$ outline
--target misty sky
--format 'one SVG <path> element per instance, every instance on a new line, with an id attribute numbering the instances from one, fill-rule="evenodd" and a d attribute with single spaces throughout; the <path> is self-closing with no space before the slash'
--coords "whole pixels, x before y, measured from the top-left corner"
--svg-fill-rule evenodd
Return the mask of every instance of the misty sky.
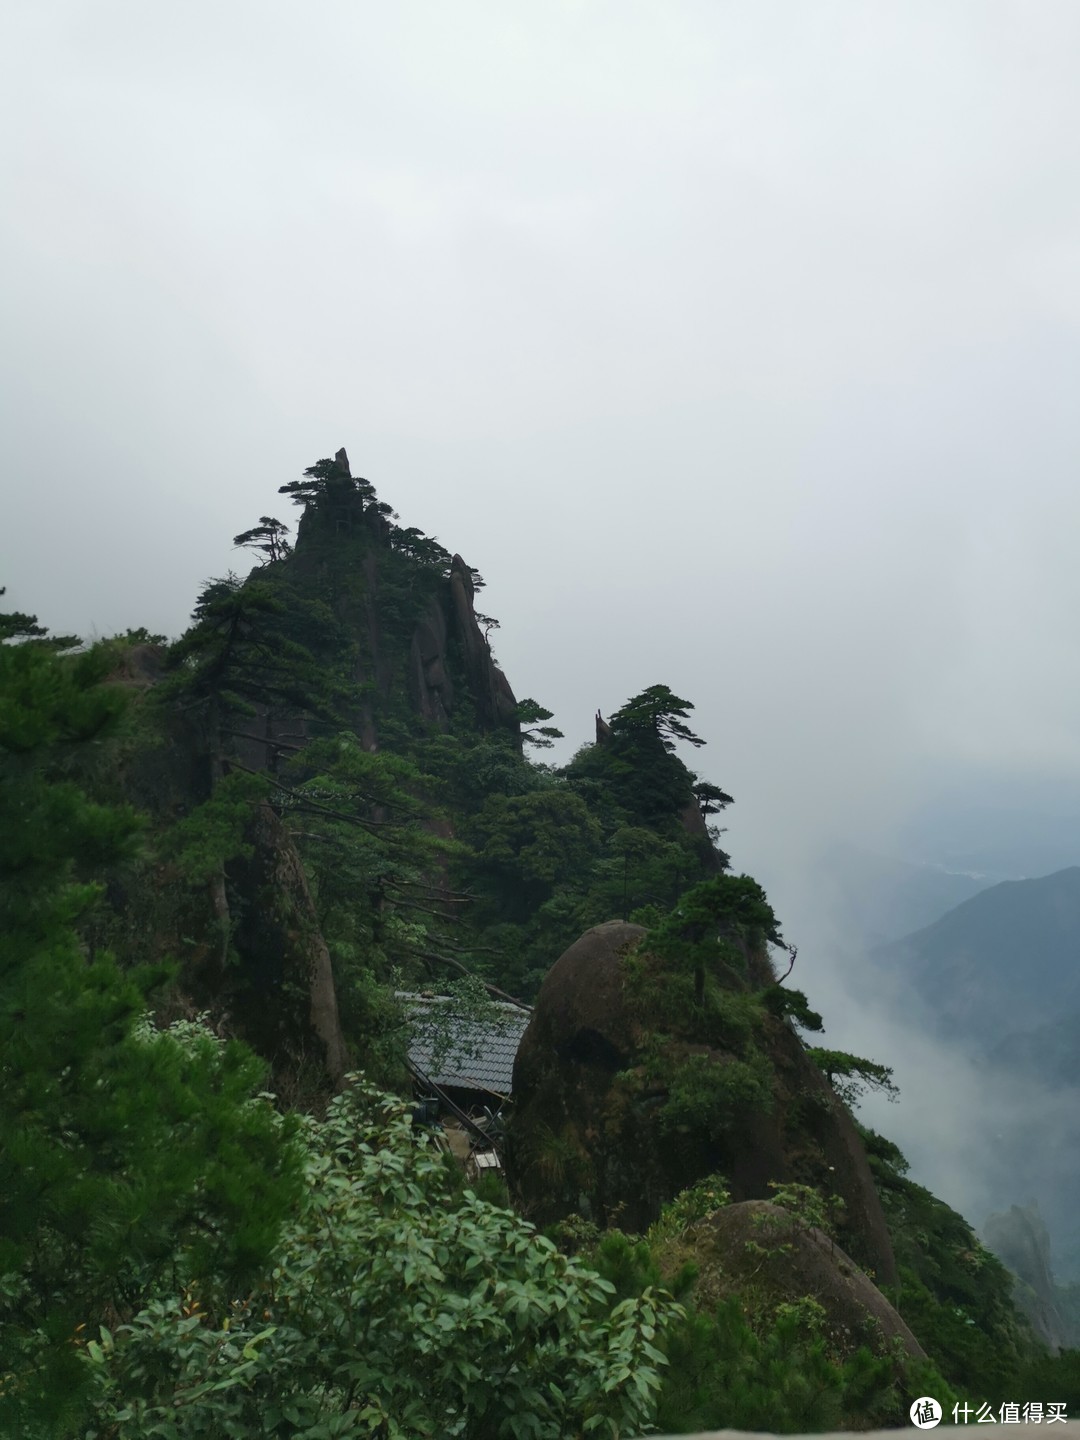
<path id="1" fill-rule="evenodd" d="M 2 377 L 0 575 L 9 603 L 60 629 L 98 635 L 137 625 L 179 634 L 202 580 L 246 565 L 229 540 L 265 512 L 292 519 L 276 488 L 342 445 L 385 500 L 485 573 L 483 608 L 501 618 L 495 649 L 517 693 L 546 702 L 574 745 L 590 737 L 593 714 L 658 681 L 696 702 L 700 770 L 736 795 L 727 842 L 737 865 L 765 877 L 778 912 L 814 928 L 798 867 L 809 842 L 834 831 L 878 840 L 952 780 L 1080 778 L 1078 387 L 1080 376 L 1079 7 L 1056 0 L 804 0 L 685 3 L 323 3 L 12 0 L 0 20 Z"/>

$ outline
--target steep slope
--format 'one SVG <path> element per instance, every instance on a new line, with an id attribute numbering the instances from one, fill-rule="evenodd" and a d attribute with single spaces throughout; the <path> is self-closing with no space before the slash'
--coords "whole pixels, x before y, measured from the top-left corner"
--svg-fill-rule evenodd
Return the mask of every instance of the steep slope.
<path id="1" fill-rule="evenodd" d="M 369 750 L 378 746 L 380 721 L 415 728 L 423 721 L 447 730 L 456 718 L 476 730 L 518 732 L 517 701 L 505 676 L 495 662 L 474 610 L 478 573 L 415 527 L 401 529 L 390 506 L 378 500 L 372 484 L 352 475 L 345 449 L 309 468 L 306 481 L 283 487 L 303 507 L 294 550 L 263 566 L 250 577 L 269 586 L 286 608 L 292 638 L 307 647 L 325 669 L 336 675 L 342 688 L 338 713 Z M 259 717 L 272 742 L 275 730 L 297 717 L 270 710 Z"/>
<path id="2" fill-rule="evenodd" d="M 835 928 L 853 948 L 863 949 L 883 945 L 934 924 L 949 911 L 989 887 L 992 881 L 871 852 L 844 843 L 829 847 L 812 868 L 815 889 Z"/>
<path id="3" fill-rule="evenodd" d="M 1064 1009 L 1080 1011 L 1080 867 L 1072 867 L 1038 879 L 1002 882 L 974 896 L 925 929 L 872 951 L 875 966 L 898 968 L 928 1003 L 944 1033 L 972 1052 L 985 1053 L 1006 1035 L 1050 1021 Z"/>
<path id="4" fill-rule="evenodd" d="M 926 1018 L 950 1048 L 964 1051 L 994 1085 L 999 1102 L 986 1148 L 987 1166 L 995 1172 L 993 1207 L 1001 1210 L 1034 1196 L 1049 1228 L 1059 1277 L 1080 1275 L 1080 1222 L 1076 1217 L 1075 1194 L 1080 1184 L 1078 1102 L 1080 1083 L 1080 868 L 1072 867 L 1038 879 L 1002 882 L 978 894 L 923 930 L 872 952 L 873 967 L 896 969 L 922 999 Z"/>
<path id="5" fill-rule="evenodd" d="M 1021 1076 L 1052 1089 L 1071 1088 L 1080 1089 L 1080 1011 L 1067 1011 L 1047 1023 L 1028 1030 L 1009 1031 L 988 1053 L 988 1062 L 993 1068 L 1010 1070 Z"/>
<path id="6" fill-rule="evenodd" d="M 757 1420 L 780 1367 L 795 1418 L 808 1391 L 831 1395 L 831 1414 L 896 1418 L 907 1378 L 895 1353 L 865 1353 L 875 1315 L 916 1362 L 920 1343 L 977 1388 L 1023 1348 L 1001 1274 L 961 1219 L 905 1180 L 897 1153 L 865 1136 L 794 1027 L 819 1028 L 803 996 L 777 983 L 767 946 L 783 944 L 763 891 L 747 876 L 730 876 L 709 819 L 733 800 L 686 766 L 678 747 L 704 745 L 687 724 L 693 704 L 655 683 L 612 713 L 570 763 L 558 770 L 525 760 L 523 746 L 550 738 L 543 706 L 517 700 L 492 658 L 475 608 L 476 572 L 416 530 L 404 530 L 340 452 L 286 488 L 304 507 L 295 551 L 271 517 L 239 539 L 267 553 L 250 577 L 208 581 L 198 600 L 191 629 L 167 651 L 139 635 L 112 644 L 112 686 L 130 693 L 127 729 L 77 760 L 81 781 L 107 803 L 135 801 L 148 818 L 141 849 L 109 872 L 103 900 L 80 926 L 85 954 L 114 948 L 125 967 L 172 961 L 171 985 L 159 998 L 158 1021 L 206 1010 L 220 1033 L 245 1038 L 267 1060 L 281 1105 L 318 1112 L 352 1067 L 397 1085 L 404 1037 L 393 988 L 437 988 L 464 972 L 485 987 L 541 993 L 518 1067 L 519 1110 L 508 1161 L 518 1194 L 536 1218 L 641 1229 L 682 1207 L 681 1237 L 703 1219 L 701 1177 L 712 1214 L 723 1170 L 738 1204 L 706 1230 L 727 1236 L 747 1268 L 726 1298 L 726 1317 L 693 1312 L 679 1343 L 707 1348 L 704 1388 L 712 1394 L 733 1353 L 751 1365 Z M 773 1241 L 798 1247 L 797 1290 L 756 1293 L 763 1201 L 777 1186 L 838 1227 L 843 1254 L 800 1221 Z M 872 1289 L 899 1278 L 895 1313 Z M 631 1242 L 609 1227 L 610 1255 Z"/>
<path id="7" fill-rule="evenodd" d="M 986 1242 L 1017 1277 L 1016 1298 L 1037 1333 L 1055 1354 L 1066 1341 L 1065 1325 L 1058 1310 L 1051 1268 L 1049 1235 L 1036 1203 L 1026 1207 L 1012 1206 L 1007 1213 L 989 1216 L 982 1227 Z"/>
<path id="8" fill-rule="evenodd" d="M 206 1006 L 273 1060 L 279 1089 L 337 1081 L 350 1056 L 390 1082 L 400 1044 L 392 990 L 474 973 L 490 986 L 528 997 L 557 953 L 586 926 L 616 913 L 672 904 L 686 885 L 726 865 L 705 820 L 731 798 L 698 779 L 674 752 L 674 738 L 701 745 L 683 723 L 692 705 L 657 685 L 613 715 L 600 744 L 585 747 L 562 773 L 527 761 L 524 750 L 551 744 L 550 714 L 534 701 L 519 702 L 494 659 L 474 603 L 481 578 L 465 562 L 414 527 L 406 528 L 340 451 L 282 489 L 303 507 L 294 549 L 281 522 L 269 516 L 236 540 L 265 557 L 244 580 L 232 575 L 204 585 L 187 634 L 167 650 L 144 643 L 118 647 L 115 677 L 137 694 L 138 725 L 109 782 L 151 816 L 153 860 L 115 878 L 96 943 L 123 939 L 142 959 L 181 958 L 176 1005 Z M 266 877 L 291 876 L 276 925 Z M 291 1004 L 309 1019 L 288 1018 Z"/>
<path id="9" fill-rule="evenodd" d="M 699 1005 L 678 969 L 650 951 L 649 931 L 616 921 L 590 930 L 558 960 L 545 981 L 518 1055 L 515 1077 L 516 1108 L 511 1176 L 528 1214 L 545 1224 L 582 1210 L 597 1222 L 641 1232 L 657 1219 L 664 1204 L 706 1175 L 723 1173 L 736 1200 L 769 1199 L 771 1182 L 812 1184 L 843 1204 L 842 1234 L 853 1255 L 888 1284 L 897 1278 L 891 1243 L 862 1144 L 849 1115 L 812 1061 L 789 1023 L 766 1008 L 776 986 L 762 937 L 741 934 L 732 920 L 730 956 L 708 975 Z M 713 881 L 713 885 L 736 887 L 746 881 Z"/>

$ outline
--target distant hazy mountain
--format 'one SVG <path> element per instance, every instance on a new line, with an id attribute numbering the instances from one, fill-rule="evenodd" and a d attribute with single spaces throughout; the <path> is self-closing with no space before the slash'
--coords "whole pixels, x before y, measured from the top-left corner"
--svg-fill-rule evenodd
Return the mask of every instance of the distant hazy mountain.
<path id="1" fill-rule="evenodd" d="M 981 1147 L 989 1170 L 996 1170 L 1000 1209 L 1035 1196 L 1053 1239 L 1054 1267 L 1059 1279 L 1080 1277 L 1080 1084 L 1080 867 L 1073 866 L 1036 879 L 1003 881 L 979 892 L 922 929 L 870 951 L 871 969 L 897 971 L 923 1001 L 928 1021 L 947 1048 L 966 1052 L 983 1070 L 1001 1104 L 981 1116 Z"/>
<path id="2" fill-rule="evenodd" d="M 992 882 L 1012 878 L 1046 876 L 1080 862 L 1080 776 L 1009 774 L 996 769 L 993 773 L 980 770 L 923 777 L 920 789 L 932 798 L 924 801 L 894 835 L 892 848 L 910 858 L 929 861 L 947 870 L 985 875 Z"/>
<path id="3" fill-rule="evenodd" d="M 992 1065 L 1010 1069 L 1054 1088 L 1069 1086 L 1080 1089 L 1080 1011 L 1069 1011 L 1049 1022 L 1030 1030 L 1011 1031 L 990 1050 L 988 1058 Z"/>
<path id="4" fill-rule="evenodd" d="M 848 844 L 835 844 L 821 858 L 816 882 L 832 919 L 857 948 L 867 949 L 920 930 L 993 883 L 991 878 L 955 872 L 934 865 L 914 863 L 864 850 Z"/>
<path id="5" fill-rule="evenodd" d="M 1064 1015 L 1080 1011 L 1080 868 L 1075 866 L 1038 879 L 1006 881 L 985 889 L 921 930 L 873 950 L 872 959 L 877 966 L 898 966 L 935 1013 L 943 1030 L 968 1050 L 989 1056 L 1007 1037 L 1044 1026 Z"/>

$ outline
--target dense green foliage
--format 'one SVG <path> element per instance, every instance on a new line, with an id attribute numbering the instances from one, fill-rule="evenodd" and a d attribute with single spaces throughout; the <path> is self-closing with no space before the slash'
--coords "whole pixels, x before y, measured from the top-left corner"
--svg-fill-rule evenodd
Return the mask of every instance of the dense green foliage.
<path id="1" fill-rule="evenodd" d="M 706 989 L 730 988 L 729 976 L 746 976 L 748 950 L 768 944 L 783 944 L 774 915 L 762 889 L 751 877 L 745 876 L 722 876 L 698 884 L 681 896 L 669 915 L 650 931 L 647 948 L 650 955 L 662 963 L 659 972 L 653 967 L 653 985 L 677 983 L 689 1000 L 691 980 L 693 1004 L 701 1009 L 706 1003 Z"/>
<path id="2" fill-rule="evenodd" d="M 900 1094 L 892 1078 L 892 1069 L 873 1061 L 847 1053 L 820 1047 L 812 1047 L 807 1051 L 825 1074 L 834 1091 L 847 1105 L 854 1107 L 869 1089 L 884 1094 L 894 1102 Z"/>
<path id="3" fill-rule="evenodd" d="M 829 1358 L 826 1340 L 813 1334 L 817 1318 L 810 1301 L 801 1310 L 776 1318 L 769 1328 L 754 1329 L 738 1300 L 732 1298 L 710 1316 L 696 1313 L 673 1337 L 668 1351 L 673 1379 L 663 1394 L 659 1422 L 677 1433 L 700 1429 L 728 1428 L 779 1433 L 810 1432 L 874 1423 L 888 1425 L 900 1421 L 909 1384 L 900 1389 L 895 1365 L 864 1350 L 844 1361 Z"/>
<path id="4" fill-rule="evenodd" d="M 561 1254 L 527 1224 L 455 1187 L 437 1151 L 413 1133 L 404 1106 L 361 1086 L 334 1100 L 325 1119 L 305 1123 L 304 1198 L 267 1268 L 241 1299 L 192 1285 L 160 1298 L 86 1351 L 99 1379 L 95 1410 L 100 1431 L 121 1440 L 216 1435 L 451 1437 L 563 1440 L 570 1435 L 630 1436 L 641 1432 L 652 1416 L 663 1357 L 655 1342 L 679 1312 L 662 1292 L 652 1289 L 615 1303 L 611 1284 Z"/>
<path id="5" fill-rule="evenodd" d="M 264 1069 L 246 1050 L 193 1023 L 159 1031 L 140 1016 L 154 975 L 123 973 L 107 954 L 85 961 L 76 923 L 99 892 L 75 874 L 119 859 L 138 831 L 131 813 L 93 804 L 62 772 L 70 753 L 106 737 L 124 705 L 124 691 L 102 685 L 103 655 L 58 656 L 49 646 L 0 646 L 0 756 L 4 773 L 3 919 L 6 944 L 0 986 L 3 1024 L 0 1249 L 0 1414 L 7 1434 L 70 1434 L 88 1403 L 96 1417 L 86 1434 L 437 1434 L 559 1436 L 575 1431 L 616 1435 L 648 1423 L 662 1357 L 654 1344 L 672 1311 L 661 1296 L 644 1296 L 611 1309 L 606 1283 L 562 1258 L 523 1223 L 455 1189 L 441 1159 L 415 1141 L 401 1107 L 352 1090 L 302 1133 L 254 1094 Z M 195 879 L 233 844 L 228 779 L 210 796 L 219 813 L 176 828 L 178 853 Z M 365 783 L 362 761 L 348 783 Z"/>
<path id="6" fill-rule="evenodd" d="M 776 919 L 759 885 L 747 876 L 717 875 L 686 890 L 672 910 L 650 929 L 638 952 L 626 959 L 627 991 L 633 1013 L 650 1034 L 634 1070 L 619 1079 L 629 1095 L 664 1094 L 658 1120 L 662 1129 L 707 1142 L 720 1139 L 749 1114 L 770 1112 L 774 1101 L 774 1070 L 763 1041 L 768 992 L 754 989 L 748 975 L 747 948 L 780 940 Z"/>
<path id="7" fill-rule="evenodd" d="M 809 1294 L 795 1302 L 779 1302 L 765 1290 L 747 1291 L 713 1305 L 703 1304 L 695 1292 L 698 1270 L 686 1238 L 692 1227 L 730 1200 L 721 1180 L 713 1176 L 677 1197 L 645 1237 L 634 1240 L 612 1230 L 594 1242 L 588 1251 L 591 1261 L 625 1298 L 665 1282 L 680 1296 L 684 1313 L 673 1320 L 666 1348 L 669 1364 L 664 1371 L 656 1423 L 670 1434 L 721 1428 L 788 1433 L 903 1424 L 912 1394 L 930 1393 L 951 1401 L 951 1387 L 933 1367 L 893 1353 L 879 1353 L 840 1344 L 827 1325 L 823 1308 Z M 810 1222 L 827 1226 L 826 1207 L 804 1187 L 790 1187 L 789 1195 L 778 1190 L 773 1198 L 804 1211 L 810 1203 Z"/>
<path id="8" fill-rule="evenodd" d="M 104 657 L 95 650 L 68 657 L 34 638 L 0 647 L 0 1017 L 0 1377 L 0 1422 L 31 1436 L 37 1423 L 58 1423 L 77 1400 L 79 1379 L 72 1342 L 79 1326 L 96 1316 L 122 1314 L 178 1269 L 230 1278 L 236 1285 L 265 1257 L 296 1191 L 294 1166 L 269 1107 L 248 1103 L 265 1067 L 242 1047 L 186 1049 L 140 1025 L 148 994 L 162 974 L 122 971 L 108 953 L 84 954 L 77 925 L 100 893 L 89 877 L 131 851 L 140 827 L 131 811 L 93 804 L 67 772 L 80 751 L 104 740 L 118 722 L 125 695 L 102 684 Z"/>
<path id="9" fill-rule="evenodd" d="M 1026 1366 L 1038 1350 L 1028 1327 L 1012 1302 L 1012 1278 L 998 1259 L 984 1248 L 968 1223 L 952 1209 L 906 1176 L 907 1162 L 897 1147 L 869 1130 L 861 1132 L 889 1222 L 901 1277 L 899 1291 L 891 1297 L 916 1336 L 956 1387 L 981 1400 L 1006 1401 L 1027 1393 L 1023 1384 Z"/>
<path id="10" fill-rule="evenodd" d="M 323 604 L 294 594 L 284 597 L 268 584 L 254 579 L 244 584 L 233 575 L 206 583 L 195 607 L 192 627 L 169 651 L 175 679 L 164 695 L 178 697 L 184 706 L 197 708 L 205 719 L 207 752 L 217 761 L 232 749 L 231 741 L 244 738 L 244 726 L 260 706 L 281 706 L 295 712 L 311 712 L 325 720 L 340 700 L 313 650 L 298 637 L 315 628 L 334 634 L 333 613 Z"/>
<path id="11" fill-rule="evenodd" d="M 659 683 L 630 698 L 564 767 L 528 759 L 561 736 L 539 701 L 497 703 L 485 638 L 498 623 L 471 610 L 479 575 L 397 514 L 339 461 L 321 460 L 283 490 L 303 508 L 295 546 L 272 515 L 234 538 L 259 559 L 252 576 L 208 581 L 184 636 L 170 646 L 141 630 L 73 655 L 74 637 L 51 640 L 31 615 L 0 617 L 0 1126 L 0 1432 L 34 1436 L 379 1436 L 554 1437 L 723 1426 L 790 1431 L 902 1421 L 909 1393 L 1016 1398 L 1026 1381 L 1067 1390 L 1076 1369 L 1069 1356 L 1047 1369 L 1011 1302 L 1008 1276 L 957 1215 L 908 1179 L 896 1148 L 865 1135 L 903 1276 L 894 1300 L 941 1372 L 836 1343 L 812 1294 L 779 1304 L 758 1293 L 699 1302 L 686 1236 L 729 1196 L 715 1175 L 682 1193 L 646 1237 L 594 1233 L 580 1216 L 564 1230 L 584 1254 L 572 1261 L 512 1214 L 463 1188 L 459 1171 L 413 1132 L 400 1104 L 356 1081 L 337 1097 L 315 1061 L 310 1091 L 287 1096 L 306 1116 L 262 1092 L 280 1057 L 223 1038 L 259 1000 L 257 956 L 245 952 L 256 817 L 270 818 L 302 891 L 286 940 L 309 924 L 332 969 L 332 990 L 351 1061 L 386 1088 L 405 1084 L 400 990 L 459 986 L 461 1003 L 481 1008 L 480 990 L 532 998 L 555 958 L 589 926 L 620 916 L 646 925 L 649 966 L 626 959 L 629 1011 L 647 1037 L 636 1067 L 613 1082 L 629 1105 L 652 1092 L 661 1133 L 707 1153 L 747 1120 L 832 1102 L 827 1092 L 784 1096 L 768 1037 L 821 1028 L 822 1018 L 768 969 L 767 947 L 784 943 L 765 893 L 751 877 L 730 875 L 711 820 L 732 797 L 685 765 L 678 748 L 704 745 L 688 724 L 694 706 Z M 853 1106 L 863 1086 L 891 1089 L 888 1067 L 823 1048 L 811 1051 L 841 1101 Z M 553 1131 L 545 1165 L 563 1179 L 589 1156 Z M 808 1216 L 827 1222 L 827 1197 L 789 1186 Z M 305 1014 L 304 956 L 287 994 Z M 196 992 L 215 1013 L 192 1020 Z"/>
<path id="12" fill-rule="evenodd" d="M 356 1042 L 383 1007 L 378 987 L 423 984 L 461 968 L 528 999 L 556 955 L 589 926 L 617 914 L 651 919 L 666 912 L 686 887 L 727 863 L 706 835 L 705 820 L 731 801 L 725 791 L 690 772 L 675 752 L 676 741 L 702 745 L 684 721 L 693 707 L 663 686 L 651 686 L 614 713 L 605 743 L 587 747 L 563 770 L 530 763 L 523 752 L 559 738 L 550 712 L 532 698 L 518 703 L 513 724 L 497 724 L 481 712 L 461 635 L 450 631 L 441 660 L 455 703 L 444 724 L 422 719 L 410 698 L 410 645 L 436 606 L 448 606 L 451 555 L 416 527 L 403 527 L 370 484 L 327 458 L 281 489 L 304 508 L 296 543 L 290 550 L 282 523 L 269 515 L 234 539 L 263 558 L 251 577 L 209 581 L 197 602 L 191 629 L 169 650 L 170 679 L 154 697 L 163 719 L 170 708 L 196 724 L 207 773 L 200 805 L 170 836 L 176 817 L 163 815 L 153 837 L 164 855 L 178 858 L 189 884 L 200 856 L 215 945 L 225 963 L 236 923 L 229 863 L 246 854 L 236 772 L 256 768 L 272 777 L 271 800 L 296 838 L 334 960 L 347 1037 Z M 468 587 L 483 584 L 475 571 L 465 571 Z M 175 925 L 191 935 L 191 919 Z"/>

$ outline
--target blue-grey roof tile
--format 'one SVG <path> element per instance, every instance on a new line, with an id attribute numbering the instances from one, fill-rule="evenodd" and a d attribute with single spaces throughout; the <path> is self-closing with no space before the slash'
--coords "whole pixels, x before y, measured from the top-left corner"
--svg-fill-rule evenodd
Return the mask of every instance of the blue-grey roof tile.
<path id="1" fill-rule="evenodd" d="M 432 997 L 403 993 L 398 996 L 412 1022 L 412 1036 L 408 1049 L 408 1056 L 413 1065 L 438 1085 L 479 1090 L 501 1096 L 509 1095 L 512 1088 L 513 1066 L 522 1037 L 531 1017 L 531 1012 L 503 1002 L 496 1002 L 494 1008 L 498 1013 L 490 1019 L 480 1020 L 464 1015 L 440 1015 L 438 1025 L 424 1022 L 436 1006 L 443 1010 L 455 1002 L 445 997 Z"/>

